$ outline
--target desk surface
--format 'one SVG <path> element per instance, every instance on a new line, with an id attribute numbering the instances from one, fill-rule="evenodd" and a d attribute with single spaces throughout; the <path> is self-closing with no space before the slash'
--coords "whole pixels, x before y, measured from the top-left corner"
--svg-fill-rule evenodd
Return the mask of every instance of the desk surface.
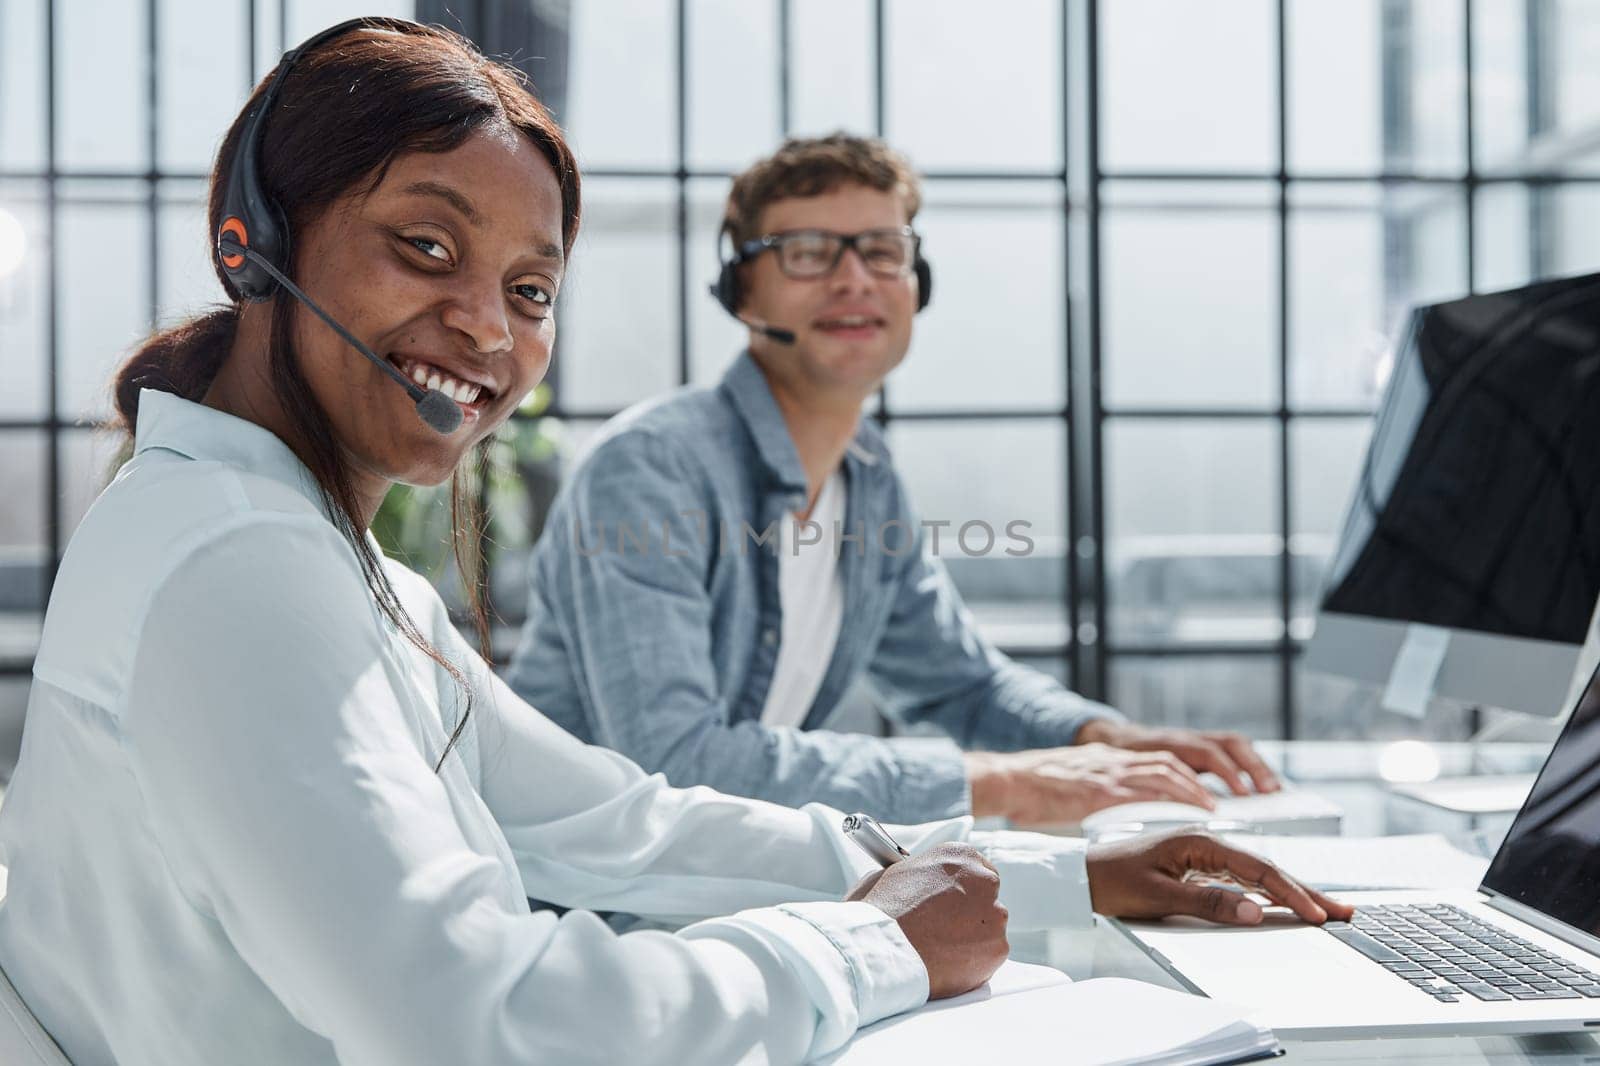
<path id="1" fill-rule="evenodd" d="M 1379 762 L 1387 743 L 1313 742 L 1263 742 L 1259 747 L 1267 761 L 1288 780 L 1326 796 L 1344 808 L 1344 831 L 1352 837 L 1440 831 L 1465 850 L 1491 855 L 1510 824 L 1510 816 L 1469 816 L 1445 812 L 1390 793 L 1379 775 Z M 1287 1063 L 1404 1063 L 1419 1066 L 1471 1066 L 1475 1064 L 1586 1064 L 1600 1066 L 1600 1038 L 1583 1034 L 1563 1035 L 1351 1040 L 1343 1041 L 1286 1041 Z M 1110 976 L 1134 978 L 1181 991 L 1180 985 L 1110 925 L 1100 921 L 1090 935 L 1062 930 L 1012 935 L 1012 955 L 1022 961 L 1048 963 L 1079 979 Z M 1549 747 L 1542 744 L 1491 744 L 1473 748 L 1463 744 L 1435 744 L 1443 775 L 1530 772 L 1539 768 Z M 5 893 L 5 869 L 0 866 L 0 897 Z"/>
<path id="2" fill-rule="evenodd" d="M 1490 855 L 1509 826 L 1510 816 L 1467 816 L 1439 810 L 1389 793 L 1377 770 L 1385 743 L 1292 742 L 1260 745 L 1267 760 L 1289 780 L 1338 802 L 1345 810 L 1344 832 L 1363 836 L 1439 831 L 1467 850 Z M 1600 1064 L 1600 1039 L 1586 1034 L 1563 1035 L 1348 1040 L 1344 1041 L 1285 1041 L 1288 1063 L 1398 1063 L 1452 1066 L 1463 1064 Z M 1136 978 L 1175 989 L 1181 986 L 1111 926 L 1101 921 L 1090 936 L 1059 931 L 1013 936 L 1013 957 L 1054 965 L 1078 979 L 1107 976 Z M 1531 772 L 1542 764 L 1547 744 L 1492 744 L 1473 749 L 1464 744 L 1434 744 L 1443 775 Z"/>

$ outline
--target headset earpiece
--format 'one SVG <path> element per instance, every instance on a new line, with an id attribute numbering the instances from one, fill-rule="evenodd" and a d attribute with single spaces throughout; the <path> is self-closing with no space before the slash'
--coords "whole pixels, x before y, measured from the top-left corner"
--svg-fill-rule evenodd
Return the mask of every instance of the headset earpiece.
<path id="1" fill-rule="evenodd" d="M 289 229 L 280 208 L 268 197 L 261 183 L 258 159 L 262 147 L 266 118 L 272 111 L 285 78 L 299 57 L 318 48 L 325 42 L 357 29 L 384 29 L 411 33 L 425 28 L 410 20 L 382 17 L 358 17 L 330 27 L 282 55 L 275 74 L 243 128 L 224 185 L 222 219 L 215 237 L 214 252 L 229 282 L 242 300 L 259 301 L 270 298 L 279 285 L 269 272 L 248 257 L 223 250 L 224 239 L 250 249 L 286 274 L 289 266 Z"/>
<path id="2" fill-rule="evenodd" d="M 932 291 L 932 275 L 930 263 L 924 258 L 919 249 L 914 262 L 914 273 L 918 283 L 918 300 L 916 311 L 920 312 L 927 307 L 931 299 Z"/>
<path id="3" fill-rule="evenodd" d="M 250 301 L 268 300 L 278 286 L 277 281 L 256 263 L 241 254 L 224 252 L 220 244 L 224 238 L 254 251 L 285 271 L 289 258 L 289 235 L 277 209 L 261 189 L 256 158 L 264 116 L 276 91 L 276 85 L 264 95 L 260 108 L 251 117 L 242 133 L 234 165 L 230 169 L 223 200 L 223 219 L 219 227 L 217 254 L 226 275 L 240 298 Z"/>
<path id="4" fill-rule="evenodd" d="M 718 234 L 719 268 L 717 279 L 710 287 L 711 293 L 721 307 L 734 317 L 738 317 L 742 295 L 738 271 L 742 261 L 733 247 L 731 225 L 725 222 Z M 723 245 L 728 247 L 728 255 L 723 255 Z"/>
<path id="5" fill-rule="evenodd" d="M 741 297 L 738 273 L 739 263 L 731 261 L 722 263 L 717 280 L 712 287 L 712 294 L 720 305 L 731 314 L 737 315 Z"/>

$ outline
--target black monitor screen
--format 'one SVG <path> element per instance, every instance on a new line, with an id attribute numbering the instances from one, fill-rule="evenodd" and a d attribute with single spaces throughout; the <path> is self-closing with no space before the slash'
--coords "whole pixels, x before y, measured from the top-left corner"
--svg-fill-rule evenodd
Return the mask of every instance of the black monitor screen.
<path id="1" fill-rule="evenodd" d="M 1400 346 L 1324 593 L 1322 610 L 1581 645 L 1600 592 L 1600 274 L 1427 306 L 1414 314 L 1405 344 Z"/>
<path id="2" fill-rule="evenodd" d="M 1595 673 L 1484 878 L 1484 886 L 1588 934 L 1600 936 L 1600 674 Z"/>

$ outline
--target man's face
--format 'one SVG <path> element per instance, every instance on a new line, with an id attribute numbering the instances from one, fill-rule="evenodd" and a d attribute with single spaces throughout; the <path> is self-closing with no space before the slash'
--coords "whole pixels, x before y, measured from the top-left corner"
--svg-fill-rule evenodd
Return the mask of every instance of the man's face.
<path id="1" fill-rule="evenodd" d="M 768 325 L 793 331 L 796 342 L 786 345 L 757 333 L 752 336 L 752 350 L 762 367 L 792 393 L 869 394 L 903 358 L 908 348 L 917 299 L 915 274 L 887 277 L 871 272 L 855 249 L 846 249 L 833 271 L 819 278 L 792 278 L 782 272 L 777 251 L 762 252 L 743 269 L 744 300 L 741 312 Z M 869 230 L 897 229 L 908 224 L 905 206 L 899 194 L 850 183 L 818 196 L 777 200 L 763 211 L 759 233 L 765 235 L 800 230 L 822 230 L 849 235 Z"/>

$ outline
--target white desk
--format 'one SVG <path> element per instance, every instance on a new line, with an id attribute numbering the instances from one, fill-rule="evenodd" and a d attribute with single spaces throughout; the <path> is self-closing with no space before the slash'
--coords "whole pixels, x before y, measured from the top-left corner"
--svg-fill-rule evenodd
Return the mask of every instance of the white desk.
<path id="1" fill-rule="evenodd" d="M 1387 744 L 1344 742 L 1290 742 L 1259 745 L 1268 762 L 1288 779 L 1327 796 L 1345 809 L 1344 832 L 1355 837 L 1417 832 L 1444 832 L 1458 847 L 1490 855 L 1509 826 L 1512 816 L 1477 816 L 1478 822 L 1390 794 L 1378 773 L 1378 757 Z M 1513 1036 L 1286 1042 L 1288 1063 L 1403 1063 L 1421 1066 L 1462 1066 L 1466 1064 L 1600 1064 L 1600 1039 L 1586 1034 L 1528 1037 Z M 1091 935 L 1054 931 L 1013 936 L 1013 957 L 1057 966 L 1077 978 L 1100 976 L 1132 977 L 1175 989 L 1181 986 L 1107 923 L 1100 923 Z M 1534 771 L 1541 765 L 1548 746 L 1533 744 L 1490 744 L 1475 751 L 1464 744 L 1439 744 L 1441 774 L 1455 776 L 1475 771 L 1509 773 Z"/>

